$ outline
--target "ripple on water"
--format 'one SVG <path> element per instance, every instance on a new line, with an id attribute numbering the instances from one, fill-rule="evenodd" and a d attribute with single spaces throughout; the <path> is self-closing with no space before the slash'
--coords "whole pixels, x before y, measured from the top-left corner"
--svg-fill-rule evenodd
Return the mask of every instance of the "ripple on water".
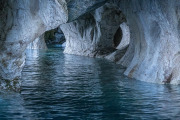
<path id="1" fill-rule="evenodd" d="M 42 119 L 57 119 L 61 120 L 68 119 L 79 120 L 94 119 L 98 120 L 103 119 L 105 120 L 122 119 L 180 119 L 180 86 L 160 85 L 142 82 L 127 78 L 121 73 L 125 70 L 121 66 L 102 59 L 96 59 L 79 56 L 63 54 L 62 49 L 55 49 L 51 49 L 44 51 L 37 51 L 35 50 L 27 51 L 27 60 L 22 75 L 22 89 L 21 93 L 9 93 L 1 91 L 0 94 L 0 119 L 14 119 L 21 120 L 27 119 L 31 120 Z"/>

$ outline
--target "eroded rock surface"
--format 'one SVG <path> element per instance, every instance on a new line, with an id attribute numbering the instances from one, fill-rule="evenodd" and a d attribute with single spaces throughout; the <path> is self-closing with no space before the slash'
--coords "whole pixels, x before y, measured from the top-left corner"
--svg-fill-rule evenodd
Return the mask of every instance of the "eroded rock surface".
<path id="1" fill-rule="evenodd" d="M 1 0 L 1 5 L 4 7 L 1 7 L 0 14 L 0 38 L 1 36 L 0 45 L 1 46 L 0 53 L 0 75 L 2 79 L 12 80 L 16 80 L 17 79 L 21 76 L 21 72 L 25 62 L 25 56 L 24 52 L 28 44 L 30 43 L 42 34 L 47 30 L 55 28 L 60 24 L 64 23 L 66 22 L 68 18 L 68 14 L 66 4 L 67 3 L 63 0 L 59 1 L 55 0 L 47 0 L 45 3 L 44 0 L 20 0 L 22 1 L 16 0 Z"/>
<path id="2" fill-rule="evenodd" d="M 82 55 L 87 56 L 93 57 L 96 56 L 104 56 L 116 50 L 114 46 L 113 40 L 114 38 L 115 33 L 119 27 L 120 24 L 125 20 L 123 14 L 120 13 L 122 12 L 118 10 L 118 8 L 110 4 L 107 4 L 99 8 L 90 14 L 87 15 L 83 18 L 77 20 L 73 22 L 61 25 L 61 28 L 65 36 L 66 40 L 66 47 L 64 52 L 70 54 Z"/>
<path id="3" fill-rule="evenodd" d="M 129 27 L 125 22 L 121 24 L 120 27 L 120 28 L 122 32 L 122 37 L 118 46 L 117 45 L 117 49 L 121 50 L 125 48 L 129 45 L 130 41 L 130 32 Z"/>
<path id="4" fill-rule="evenodd" d="M 67 2 L 68 9 L 69 13 L 68 15 L 69 17 L 68 22 L 70 22 L 77 19 L 85 14 L 86 14 L 96 9 L 105 4 L 108 0 L 66 0 Z"/>
<path id="5" fill-rule="evenodd" d="M 61 24 L 66 23 L 68 20 L 68 16 L 71 15 L 77 10 L 75 6 L 73 7 L 74 3 L 72 2 L 75 0 L 1 0 L 0 3 L 0 47 L 1 45 L 0 54 L 0 79 L 6 79 L 7 83 L 12 83 L 12 81 L 17 79 L 21 76 L 21 72 L 25 62 L 25 56 L 24 52 L 28 44 L 30 43 L 40 36 L 46 31 L 56 28 Z M 101 2 L 106 0 L 97 1 L 87 0 L 86 3 L 90 3 L 82 7 L 79 13 L 74 15 L 73 18 L 69 18 L 71 21 L 83 15 L 85 12 L 90 11 L 98 7 L 103 4 L 105 4 Z M 83 1 L 76 1 L 75 4 L 79 3 Z M 69 12 L 67 6 L 69 6 Z"/>
<path id="6" fill-rule="evenodd" d="M 25 56 L 24 52 L 28 44 L 32 42 L 46 31 L 57 28 L 60 24 L 67 40 L 66 45 L 65 53 L 95 57 L 96 56 L 105 56 L 110 53 L 113 60 L 127 67 L 125 74 L 130 77 L 145 81 L 157 83 L 163 83 L 180 84 L 180 6 L 180 2 L 176 0 L 110 0 L 110 2 L 102 7 L 98 8 L 106 2 L 106 0 L 88 0 L 84 1 L 76 0 L 46 0 L 46 2 L 43 0 L 0 0 L 0 47 L 1 45 L 0 54 L 0 78 L 5 80 L 0 83 L 7 87 L 6 82 L 10 87 L 19 82 L 15 81 L 21 76 L 21 72 L 25 62 Z M 120 35 L 116 34 L 120 24 L 125 21 L 126 21 L 127 26 L 121 27 L 122 33 L 123 35 L 123 29 L 127 30 L 128 25 L 131 34 L 129 38 L 129 34 L 122 36 L 122 40 L 120 41 Z M 121 42 L 123 40 L 127 41 L 130 37 L 130 43 L 128 49 L 123 58 L 120 57 L 121 51 L 117 50 L 123 48 Z M 70 21 L 72 23 L 63 24 Z M 125 14 L 126 20 L 123 18 Z M 113 38 L 116 36 L 117 40 Z M 116 51 L 112 53 L 115 49 Z"/>
<path id="7" fill-rule="evenodd" d="M 131 39 L 129 48 L 125 55 L 125 56 L 118 62 L 127 67 L 125 74 L 126 75 L 133 78 L 144 81 L 156 83 L 163 83 L 180 84 L 180 52 L 179 43 L 180 39 L 179 34 L 180 12 L 180 2 L 176 0 L 135 0 L 116 0 L 115 3 L 122 11 L 125 14 L 128 25 L 130 27 Z"/>
<path id="8" fill-rule="evenodd" d="M 47 46 L 44 38 L 44 34 L 42 35 L 34 40 L 34 41 L 29 44 L 26 49 L 47 49 Z"/>

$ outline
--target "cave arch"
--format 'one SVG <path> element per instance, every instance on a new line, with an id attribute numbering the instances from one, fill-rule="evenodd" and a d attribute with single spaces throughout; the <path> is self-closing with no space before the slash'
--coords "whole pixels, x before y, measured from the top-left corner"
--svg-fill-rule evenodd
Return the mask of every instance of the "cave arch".
<path id="1" fill-rule="evenodd" d="M 50 47 L 65 47 L 65 43 L 66 41 L 64 35 L 64 34 L 61 29 L 60 26 L 54 29 L 52 29 L 43 33 L 40 37 L 37 38 L 33 41 L 27 46 L 27 49 L 48 49 Z"/>

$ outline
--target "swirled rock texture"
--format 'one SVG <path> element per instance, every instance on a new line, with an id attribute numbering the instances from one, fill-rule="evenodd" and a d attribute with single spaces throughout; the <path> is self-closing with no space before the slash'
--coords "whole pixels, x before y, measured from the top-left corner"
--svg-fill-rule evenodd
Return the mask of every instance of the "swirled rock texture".
<path id="1" fill-rule="evenodd" d="M 64 23 L 68 20 L 68 13 L 66 5 L 66 2 L 63 0 L 47 0 L 45 3 L 44 0 L 20 0 L 22 1 L 16 0 L 1 0 L 0 21 L 0 38 L 1 36 L 0 45 L 1 46 L 0 53 L 0 76 L 2 79 L 13 80 L 17 79 L 21 76 L 21 72 L 25 62 L 25 56 L 24 51 L 29 43 L 30 43 L 46 31 L 57 27 L 61 24 Z"/>
<path id="2" fill-rule="evenodd" d="M 67 39 L 65 53 L 89 56 L 105 56 L 110 53 L 119 48 L 118 43 L 120 43 L 120 38 L 127 39 L 128 35 L 124 38 L 117 33 L 119 26 L 122 22 L 126 21 L 131 33 L 130 38 L 130 43 L 127 51 L 122 58 L 118 57 L 115 61 L 127 67 L 124 75 L 144 81 L 156 83 L 161 83 L 180 84 L 180 2 L 177 0 L 109 0 L 108 4 L 104 5 L 107 0 L 49 0 L 0 0 L 0 47 L 1 45 L 0 54 L 0 78 L 6 79 L 4 83 L 1 79 L 1 85 L 8 86 L 17 86 L 13 84 L 19 83 L 15 80 L 21 76 L 21 72 L 25 62 L 25 56 L 24 52 L 28 44 L 32 42 L 46 31 L 56 28 L 60 25 Z M 121 54 L 121 52 L 116 51 L 115 55 Z M 70 21 L 72 23 L 63 24 Z M 9 82 L 11 84 L 4 85 Z M 126 19 L 123 18 L 125 14 Z"/>
<path id="3" fill-rule="evenodd" d="M 69 14 L 68 15 L 69 17 L 68 22 L 70 22 L 77 19 L 85 14 L 86 14 L 98 8 L 99 7 L 100 7 L 105 4 L 108 0 L 66 0 L 67 2 L 68 10 Z"/>
<path id="4" fill-rule="evenodd" d="M 9 85 L 12 86 L 13 82 L 12 81 L 17 79 L 21 76 L 21 72 L 25 62 L 25 56 L 24 52 L 28 44 L 32 42 L 46 31 L 56 28 L 61 24 L 65 23 L 68 21 L 72 21 L 77 18 L 81 16 L 87 12 L 89 12 L 104 4 L 105 0 L 101 0 L 97 1 L 93 0 L 80 1 L 74 0 L 0 0 L 0 47 L 1 45 L 0 54 L 0 78 L 6 80 L 6 83 L 3 82 L 3 80 L 0 81 L 2 85 L 3 84 L 10 83 Z M 77 3 L 84 6 L 80 9 L 80 7 L 76 7 Z M 68 16 L 71 16 L 74 15 L 72 18 L 68 18 Z M 76 15 L 74 11 L 75 11 L 79 11 Z"/>
<path id="5" fill-rule="evenodd" d="M 111 5 L 111 4 L 107 4 L 97 9 L 93 12 L 92 13 L 87 15 L 83 18 L 82 18 L 70 23 L 64 24 L 60 26 L 65 36 L 66 40 L 66 47 L 64 52 L 70 54 L 82 55 L 87 56 L 93 57 L 96 56 L 102 56 L 102 57 L 108 54 L 113 52 L 115 49 L 113 40 L 114 38 L 115 33 L 119 27 L 119 26 L 124 20 L 123 14 L 121 14 L 121 10 L 120 12 L 117 7 Z"/>
<path id="6" fill-rule="evenodd" d="M 180 2 L 176 0 L 135 0 L 114 0 L 115 4 L 119 6 L 119 7 L 125 15 L 128 25 L 130 28 L 131 37 L 130 44 L 125 56 L 118 62 L 127 67 L 125 74 L 126 75 L 132 78 L 136 78 L 136 79 L 148 82 L 158 83 L 162 83 L 179 84 L 180 82 L 180 43 L 179 45 L 180 39 Z"/>

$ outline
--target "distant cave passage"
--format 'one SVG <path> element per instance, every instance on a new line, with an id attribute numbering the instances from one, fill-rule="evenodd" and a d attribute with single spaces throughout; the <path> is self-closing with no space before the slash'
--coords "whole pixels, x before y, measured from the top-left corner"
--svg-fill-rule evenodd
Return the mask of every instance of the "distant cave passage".
<path id="1" fill-rule="evenodd" d="M 59 26 L 58 28 L 50 30 L 51 31 L 46 31 L 44 37 L 46 44 L 49 45 L 57 44 L 61 45 L 65 43 L 66 42 L 65 37 L 61 29 L 60 28 Z"/>
<path id="2" fill-rule="evenodd" d="M 58 28 L 47 31 L 39 37 L 37 38 L 27 46 L 27 49 L 47 49 L 49 47 L 65 47 L 65 41 L 66 43 L 65 37 L 63 33 L 60 28 L 59 26 Z"/>

